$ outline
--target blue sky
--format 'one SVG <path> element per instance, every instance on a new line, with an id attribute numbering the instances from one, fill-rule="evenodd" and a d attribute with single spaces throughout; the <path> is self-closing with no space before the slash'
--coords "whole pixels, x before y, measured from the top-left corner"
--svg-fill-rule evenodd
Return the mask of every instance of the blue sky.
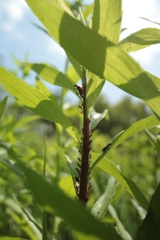
<path id="1" fill-rule="evenodd" d="M 55 66 L 60 70 L 63 71 L 65 62 L 65 54 L 62 48 L 57 45 L 53 40 L 45 35 L 45 34 L 34 27 L 31 22 L 38 23 L 39 25 L 39 22 L 28 7 L 24 0 L 0 0 L 0 65 L 2 65 L 8 69 L 14 69 L 16 68 L 11 55 L 15 55 L 18 59 L 23 61 L 26 53 L 29 55 L 29 62 L 46 62 Z M 152 24 L 137 17 L 144 17 L 160 23 L 160 0 L 123 0 L 123 18 L 122 27 L 129 29 L 123 33 L 122 38 L 142 28 L 151 27 L 160 28 L 160 26 Z M 131 54 L 141 65 L 144 69 L 160 77 L 160 44 L 158 44 Z M 109 83 L 106 83 L 103 93 L 112 104 L 116 103 L 125 94 L 123 92 Z"/>

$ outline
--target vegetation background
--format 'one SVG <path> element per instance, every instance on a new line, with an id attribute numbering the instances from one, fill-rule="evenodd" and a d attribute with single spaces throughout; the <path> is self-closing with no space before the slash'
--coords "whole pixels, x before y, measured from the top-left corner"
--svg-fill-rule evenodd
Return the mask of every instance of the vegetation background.
<path id="1" fill-rule="evenodd" d="M 0 110 L 0 202 L 0 239 L 42 239 L 70 240 L 79 239 L 89 239 L 96 240 L 100 239 L 96 235 L 88 236 L 90 230 L 83 230 L 83 226 L 79 228 L 73 224 L 78 218 L 81 219 L 80 212 L 81 208 L 77 204 L 77 216 L 72 206 L 65 196 L 75 199 L 76 195 L 72 179 L 73 175 L 71 171 L 77 162 L 78 152 L 79 147 L 60 125 L 44 119 L 30 111 L 6 92 L 1 85 L 0 94 L 1 101 Z M 101 200 L 105 209 L 100 209 L 101 213 L 101 220 L 96 216 L 99 221 L 114 227 L 118 227 L 118 233 L 122 239 L 128 240 L 135 239 L 139 240 L 145 238 L 137 238 L 137 230 L 139 226 L 143 221 L 146 215 L 145 209 L 141 207 L 135 196 L 134 191 L 132 197 L 127 191 L 121 181 L 117 181 L 102 167 L 95 166 L 92 173 L 90 196 L 86 209 L 95 214 L 95 203 L 100 199 L 104 197 L 105 201 Z M 125 177 L 135 183 L 135 186 L 130 186 L 129 190 L 138 187 L 145 198 L 150 201 L 160 180 L 160 166 L 159 161 L 160 151 L 159 128 L 158 126 L 135 134 L 115 148 L 107 153 L 107 159 L 111 160 Z M 97 126 L 93 134 L 92 149 L 93 155 L 103 153 L 102 149 L 110 143 L 118 133 L 129 128 L 133 124 L 152 115 L 151 111 L 143 101 L 136 101 L 132 98 L 127 96 L 114 105 L 102 93 L 97 100 L 94 107 L 97 113 L 101 113 L 107 109 L 105 117 L 100 116 L 101 121 Z M 24 166 L 35 171 L 54 187 L 63 190 L 64 198 L 62 210 L 55 206 L 55 211 L 43 208 L 43 195 L 49 196 L 49 192 L 45 191 L 42 183 L 42 193 L 37 191 L 39 195 L 40 205 L 37 202 L 29 187 L 30 183 L 25 180 L 26 179 L 23 172 L 28 173 Z M 56 91 L 50 91 L 50 84 L 45 84 L 37 74 L 32 84 L 45 93 L 52 101 L 56 100 L 75 128 L 76 133 L 80 131 L 80 127 L 82 120 L 79 107 L 79 101 L 73 102 L 71 97 L 66 94 L 66 90 L 60 88 Z M 13 75 L 20 77 L 25 83 L 29 76 L 33 76 L 31 72 L 31 67 L 14 57 L 14 62 L 18 65 L 15 71 L 11 70 Z M 79 4 L 83 8 L 84 4 L 80 1 L 70 5 L 71 8 L 76 15 Z M 69 213 L 74 213 L 71 220 L 66 221 L 67 216 L 62 212 L 69 207 Z M 37 183 L 36 177 L 29 172 L 30 181 Z M 89 228 L 90 224 L 88 214 L 84 223 Z M 66 73 L 70 66 L 67 61 L 66 66 Z M 149 238 L 147 239 L 157 240 L 158 232 L 155 238 Z M 75 83 L 78 79 L 74 72 Z M 159 220 L 155 223 L 159 226 Z M 115 171 L 113 165 L 111 170 Z M 144 199 L 139 200 L 144 203 Z M 96 229 L 100 229 L 99 224 Z M 41 186 L 36 185 L 37 189 Z M 92 221 L 90 226 L 93 228 Z M 61 200 L 60 196 L 57 201 Z M 125 181 L 129 184 L 129 180 Z M 139 195 L 139 199 L 143 196 Z"/>

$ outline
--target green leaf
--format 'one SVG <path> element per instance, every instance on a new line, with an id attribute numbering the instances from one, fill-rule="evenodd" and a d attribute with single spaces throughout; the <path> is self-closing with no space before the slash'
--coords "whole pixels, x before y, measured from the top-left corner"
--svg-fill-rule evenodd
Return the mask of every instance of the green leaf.
<path id="1" fill-rule="evenodd" d="M 160 239 L 160 210 L 159 206 L 160 192 L 160 184 L 159 184 L 155 192 L 152 197 L 147 214 L 145 218 L 142 223 L 138 229 L 137 240 L 156 240 Z"/>
<path id="2" fill-rule="evenodd" d="M 37 89 L 45 95 L 50 98 L 52 97 L 52 94 L 51 93 L 41 80 L 40 81 L 39 77 L 36 77 L 36 85 Z M 57 101 L 57 98 L 55 97 L 53 101 L 55 101 L 58 105 Z"/>
<path id="3" fill-rule="evenodd" d="M 155 116 L 151 116 L 136 122 L 130 126 L 127 130 L 123 131 L 122 131 L 115 136 L 110 143 L 106 146 L 102 152 L 93 164 L 90 169 L 91 170 L 107 155 L 108 151 L 114 148 L 120 144 L 127 139 L 131 137 L 135 134 L 139 132 L 148 128 L 151 128 L 156 126 L 160 124 L 160 122 Z"/>
<path id="4" fill-rule="evenodd" d="M 122 10 L 121 12 L 122 5 L 121 0 L 117 0 L 109 1 L 111 0 L 106 0 L 98 1 L 100 0 L 95 0 L 94 3 L 94 7 L 92 25 L 92 29 L 109 40 L 116 44 L 118 43 L 119 38 L 120 34 L 121 22 Z M 105 83 L 104 78 L 100 78 L 92 73 L 92 77 L 89 82 L 88 87 L 87 98 L 87 102 L 88 108 L 92 107 L 97 99 L 103 87 L 104 83 Z"/>
<path id="5" fill-rule="evenodd" d="M 93 20 L 92 25 L 92 29 L 99 33 L 101 35 L 105 37 L 112 42 L 116 44 L 117 44 L 119 39 L 121 26 L 122 10 L 122 1 L 120 0 L 111 0 L 113 1 L 108 0 L 104 0 L 98 1 L 100 0 L 95 0 L 94 3 Z"/>
<path id="6" fill-rule="evenodd" d="M 159 78 L 156 76 L 148 72 L 146 72 L 148 75 L 150 77 L 157 88 L 160 89 L 160 78 Z"/>
<path id="7" fill-rule="evenodd" d="M 128 54 L 119 47 L 114 46 L 104 38 L 77 22 L 68 16 L 64 14 L 63 20 L 61 24 L 60 37 L 60 42 L 61 46 L 65 49 L 86 68 L 103 79 L 108 79 L 112 83 L 118 87 L 132 95 L 141 99 L 147 104 L 157 117 L 160 117 L 160 94 L 157 88 L 150 77 L 147 74 Z M 70 31 L 66 31 L 65 24 L 67 24 L 75 32 Z M 89 40 L 92 39 L 92 41 Z"/>
<path id="8" fill-rule="evenodd" d="M 123 188 L 129 192 L 139 203 L 146 211 L 148 208 L 149 203 L 148 202 L 144 195 L 142 193 L 132 180 L 126 177 L 120 173 L 115 164 L 111 161 L 105 158 L 103 158 L 102 161 L 100 161 L 98 165 L 102 170 L 106 172 L 112 176 L 121 184 Z M 92 159 L 94 162 L 97 157 L 97 154 L 93 153 L 92 154 Z"/>
<path id="9" fill-rule="evenodd" d="M 68 89 L 74 92 L 74 87 L 72 81 L 66 75 L 59 71 L 55 68 L 49 65 L 45 64 L 27 63 L 25 63 L 23 64 L 29 67 L 35 72 L 42 78 L 46 81 L 55 85 L 60 86 L 64 88 Z"/>
<path id="10" fill-rule="evenodd" d="M 0 103 L 0 119 L 1 119 L 4 113 L 7 101 L 7 97 L 5 97 Z"/>
<path id="11" fill-rule="evenodd" d="M 69 65 L 67 69 L 66 70 L 66 74 L 68 78 L 72 79 L 73 84 L 75 85 L 79 79 L 79 76 L 75 70 L 73 66 L 74 65 Z"/>
<path id="12" fill-rule="evenodd" d="M 60 124 L 65 128 L 67 128 L 72 125 L 71 124 L 69 120 L 64 114 L 59 107 L 59 106 L 52 101 L 46 96 L 44 95 L 34 87 L 30 86 L 23 81 L 14 76 L 4 69 L 4 68 L 0 67 L 0 83 L 4 86 L 7 91 L 17 99 L 19 100 L 19 102 L 37 114 L 46 119 Z"/>
<path id="13" fill-rule="evenodd" d="M 137 122 L 136 122 L 130 126 L 127 130 L 123 131 L 119 134 L 112 140 L 112 144 L 110 149 L 111 149 L 117 146 L 127 139 L 131 137 L 135 134 L 143 130 L 151 128 L 156 126 L 160 124 L 160 120 L 159 122 L 158 119 L 154 116 L 150 116 L 148 117 L 143 119 Z"/>
<path id="14" fill-rule="evenodd" d="M 95 103 L 104 85 L 105 81 L 96 76 L 97 75 L 92 74 L 88 84 L 87 87 L 87 107 L 88 109 L 92 107 Z"/>
<path id="15" fill-rule="evenodd" d="M 113 84 L 132 95 L 141 99 L 147 104 L 157 117 L 160 117 L 160 94 L 158 90 L 151 79 L 139 65 L 139 64 L 132 59 L 128 54 L 119 47 L 115 46 L 113 43 L 109 42 L 106 38 L 99 35 L 94 31 L 86 27 L 81 23 L 69 15 L 60 8 L 56 6 L 55 1 L 49 1 L 43 0 L 40 2 L 37 0 L 34 1 L 28 0 L 26 1 L 36 15 L 48 30 L 51 36 L 53 36 L 68 53 L 81 64 L 90 71 L 99 76 L 100 78 L 109 80 Z"/>
<path id="16" fill-rule="evenodd" d="M 139 50 L 149 46 L 152 45 L 160 43 L 160 29 L 152 28 L 147 28 L 138 31 L 130 35 L 124 39 L 119 43 L 122 48 L 123 49 L 128 52 L 131 52 Z"/>
<path id="17" fill-rule="evenodd" d="M 110 178 L 109 178 L 107 186 L 104 192 L 98 200 L 97 200 L 92 209 L 92 214 L 98 219 L 102 219 L 105 215 L 108 210 L 108 207 L 115 193 L 115 190 L 117 186 L 117 182 L 111 175 Z"/>
<path id="18" fill-rule="evenodd" d="M 53 182 L 51 187 L 47 182 L 43 181 L 42 177 L 32 170 L 29 169 L 23 166 L 22 167 L 27 179 L 27 181 L 35 196 L 40 205 L 45 206 L 47 206 L 54 210 L 58 216 L 62 218 L 68 223 L 76 230 L 84 233 L 88 235 L 91 235 L 99 237 L 102 239 L 115 240 L 120 240 L 121 238 L 115 231 L 114 229 L 99 222 L 85 209 L 83 205 L 76 201 L 71 199 L 64 194 L 58 187 L 55 183 L 54 184 Z"/>
<path id="19" fill-rule="evenodd" d="M 65 11 L 72 16 L 74 16 L 72 12 L 65 2 L 64 0 L 57 0 L 56 3 Z"/>

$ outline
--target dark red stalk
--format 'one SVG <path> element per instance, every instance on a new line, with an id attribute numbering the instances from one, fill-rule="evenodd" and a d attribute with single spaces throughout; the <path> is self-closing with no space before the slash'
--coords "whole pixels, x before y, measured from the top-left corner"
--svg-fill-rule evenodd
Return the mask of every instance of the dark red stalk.
<path id="1" fill-rule="evenodd" d="M 91 140 L 90 139 L 91 136 L 90 131 L 90 120 L 88 116 L 88 112 L 86 98 L 87 81 L 86 77 L 86 73 L 84 71 L 83 88 L 83 94 L 81 94 L 82 100 L 82 104 L 83 112 L 82 110 L 83 118 L 82 139 L 82 147 L 80 152 L 81 156 L 81 161 L 79 165 L 78 163 L 78 169 L 77 169 L 79 177 L 79 181 L 77 182 L 78 186 L 77 197 L 78 195 L 79 200 L 86 204 L 88 200 L 88 192 L 91 186 L 88 187 L 89 175 L 89 159 L 91 158 L 90 151 Z"/>

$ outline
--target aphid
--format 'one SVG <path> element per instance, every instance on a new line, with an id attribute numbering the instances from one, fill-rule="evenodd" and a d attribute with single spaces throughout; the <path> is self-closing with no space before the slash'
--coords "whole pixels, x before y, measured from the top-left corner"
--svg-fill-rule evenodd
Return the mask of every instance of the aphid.
<path id="1" fill-rule="evenodd" d="M 80 182 L 80 178 L 79 177 L 75 177 L 76 182 L 79 184 Z"/>
<path id="2" fill-rule="evenodd" d="M 104 153 L 105 151 L 110 149 L 112 144 L 110 142 L 108 145 L 107 143 L 107 147 L 106 145 L 102 150 Z"/>
<path id="3" fill-rule="evenodd" d="M 83 98 L 83 88 L 77 85 L 74 85 L 76 92 L 78 95 L 79 96 L 82 98 Z"/>

